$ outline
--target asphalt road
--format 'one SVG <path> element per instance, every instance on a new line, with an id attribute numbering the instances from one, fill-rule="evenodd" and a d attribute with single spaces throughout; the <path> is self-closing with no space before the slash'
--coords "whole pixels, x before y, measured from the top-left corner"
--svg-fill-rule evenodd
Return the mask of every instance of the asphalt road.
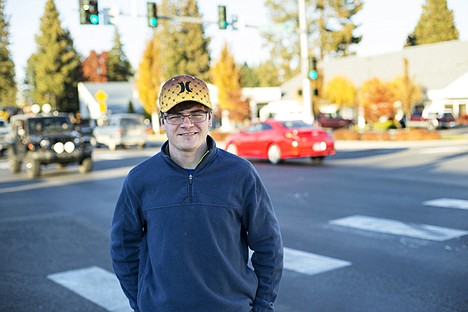
<path id="1" fill-rule="evenodd" d="M 468 311 L 468 142 L 439 142 L 398 146 L 374 143 L 368 145 L 338 144 L 338 153 L 319 166 L 304 160 L 292 161 L 276 166 L 260 161 L 253 162 L 269 190 L 281 225 L 286 252 L 284 274 L 276 306 L 277 312 L 330 311 L 419 311 L 429 312 Z M 40 179 L 32 181 L 27 179 L 25 174 L 13 175 L 9 172 L 6 159 L 0 159 L 0 302 L 0 311 L 130 311 L 113 278 L 108 249 L 110 220 L 123 178 L 130 168 L 156 152 L 158 147 L 141 150 L 120 150 L 113 152 L 101 148 L 94 151 L 95 171 L 82 176 L 75 167 L 63 169 L 47 168 Z"/>

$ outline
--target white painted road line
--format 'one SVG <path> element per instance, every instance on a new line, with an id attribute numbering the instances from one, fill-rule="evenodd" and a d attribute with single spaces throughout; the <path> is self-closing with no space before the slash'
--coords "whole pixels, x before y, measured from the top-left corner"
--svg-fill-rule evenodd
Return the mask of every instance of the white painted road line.
<path id="1" fill-rule="evenodd" d="M 313 275 L 336 269 L 351 265 L 351 263 L 347 261 L 337 259 L 319 255 L 284 247 L 284 267 L 285 269 L 308 275 Z"/>
<path id="2" fill-rule="evenodd" d="M 108 311 L 115 312 L 128 312 L 132 311 L 128 302 L 121 288 L 117 278 L 114 274 L 107 271 L 101 268 L 93 266 L 92 267 L 74 270 L 53 274 L 48 276 L 49 279 L 57 283 L 83 297 Z"/>
<path id="3" fill-rule="evenodd" d="M 466 151 L 467 147 L 463 145 L 461 146 L 447 146 L 435 147 L 431 147 L 426 149 L 422 149 L 421 148 L 420 153 L 425 154 L 432 154 L 451 153 Z"/>
<path id="4" fill-rule="evenodd" d="M 436 199 L 423 202 L 424 205 L 448 208 L 464 209 L 468 210 L 468 200 L 455 199 L 445 198 L 439 198 L 441 199 Z"/>
<path id="5" fill-rule="evenodd" d="M 48 278 L 58 284 L 83 297 L 108 311 L 115 312 L 128 312 L 132 311 L 126 298 L 115 275 L 99 267 L 94 266 L 86 268 L 67 271 L 49 275 Z M 302 251 L 288 248 L 284 248 L 284 268 L 293 271 L 304 274 L 311 275 L 317 274 L 340 268 L 351 265 L 351 263 L 346 261 L 309 253 Z"/>
<path id="6" fill-rule="evenodd" d="M 405 223 L 394 220 L 356 215 L 340 219 L 333 220 L 329 222 L 331 224 L 363 230 L 372 231 L 381 233 L 397 235 L 435 241 L 444 241 L 468 234 L 468 232 L 461 230 L 421 224 Z"/>

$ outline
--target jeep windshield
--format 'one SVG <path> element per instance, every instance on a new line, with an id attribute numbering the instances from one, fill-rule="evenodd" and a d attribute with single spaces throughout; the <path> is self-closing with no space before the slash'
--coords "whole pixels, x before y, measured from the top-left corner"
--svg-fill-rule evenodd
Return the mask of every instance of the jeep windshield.
<path id="1" fill-rule="evenodd" d="M 66 117 L 41 117 L 39 118 L 32 118 L 28 120 L 28 127 L 30 135 L 35 135 L 49 133 L 63 133 L 72 131 L 72 126 L 70 120 Z"/>

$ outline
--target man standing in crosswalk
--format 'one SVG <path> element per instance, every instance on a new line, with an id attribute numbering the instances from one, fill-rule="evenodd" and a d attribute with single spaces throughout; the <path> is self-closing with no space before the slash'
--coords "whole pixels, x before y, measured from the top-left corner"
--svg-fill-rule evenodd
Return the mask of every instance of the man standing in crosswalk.
<path id="1" fill-rule="evenodd" d="M 166 132 L 168 140 L 157 154 L 132 169 L 125 180 L 115 209 L 111 234 L 111 253 L 114 270 L 134 311 L 149 312 L 189 311 L 194 312 L 273 312 L 283 266 L 283 247 L 278 223 L 268 194 L 254 167 L 247 161 L 216 147 L 215 141 L 207 134 L 212 121 L 212 107 L 207 86 L 202 80 L 188 75 L 179 75 L 163 84 L 159 97 L 162 127 Z M 253 270 L 248 266 L 250 248 L 253 252 L 251 259 Z"/>

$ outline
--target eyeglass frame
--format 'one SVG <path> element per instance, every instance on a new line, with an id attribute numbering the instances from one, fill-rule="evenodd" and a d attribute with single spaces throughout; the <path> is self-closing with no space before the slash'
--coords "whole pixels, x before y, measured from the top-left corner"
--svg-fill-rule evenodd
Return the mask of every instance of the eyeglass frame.
<path id="1" fill-rule="evenodd" d="M 208 116 L 211 111 L 211 110 L 206 111 L 202 110 L 198 111 L 194 111 L 188 114 L 178 114 L 180 113 L 170 114 L 166 113 L 162 115 L 162 117 L 168 124 L 173 125 L 180 125 L 184 123 L 185 118 L 188 118 L 191 123 L 196 124 L 204 122 L 208 119 Z M 205 117 L 206 118 L 201 121 L 194 121 L 191 119 L 194 114 L 198 114 L 202 115 L 202 113 Z M 176 123 L 172 123 L 168 120 L 168 116 L 178 117 L 180 121 L 181 122 Z"/>

